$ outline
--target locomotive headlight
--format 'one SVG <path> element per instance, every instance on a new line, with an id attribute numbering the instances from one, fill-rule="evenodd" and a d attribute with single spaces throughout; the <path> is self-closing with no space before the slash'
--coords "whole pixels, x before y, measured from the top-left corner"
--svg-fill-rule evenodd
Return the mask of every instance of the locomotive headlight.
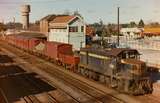
<path id="1" fill-rule="evenodd" d="M 113 69 L 116 67 L 112 64 L 109 64 L 109 67 Z"/>

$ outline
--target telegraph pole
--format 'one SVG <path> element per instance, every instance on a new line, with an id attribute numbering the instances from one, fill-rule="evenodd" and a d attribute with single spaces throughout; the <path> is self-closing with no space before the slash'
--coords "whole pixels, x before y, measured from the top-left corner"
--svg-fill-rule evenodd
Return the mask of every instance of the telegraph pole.
<path id="1" fill-rule="evenodd" d="M 16 28 L 15 23 L 15 17 L 13 17 L 13 31 L 14 29 L 13 33 L 15 34 L 15 26 Z"/>
<path id="2" fill-rule="evenodd" d="M 119 40 L 120 30 L 119 17 L 119 11 L 120 7 L 117 7 L 118 12 L 117 17 L 118 15 L 117 20 L 117 41 L 118 47 L 120 45 Z"/>

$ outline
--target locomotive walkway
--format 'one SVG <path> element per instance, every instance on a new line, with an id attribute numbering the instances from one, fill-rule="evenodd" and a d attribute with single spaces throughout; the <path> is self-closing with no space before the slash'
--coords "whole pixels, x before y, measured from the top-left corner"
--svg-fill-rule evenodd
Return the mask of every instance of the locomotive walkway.
<path id="1" fill-rule="evenodd" d="M 62 92 L 63 90 L 63 94 L 67 94 L 69 98 L 70 96 L 71 101 L 67 103 L 72 103 L 76 102 L 83 103 L 122 103 L 126 102 L 133 103 L 141 103 L 140 101 L 135 99 L 135 97 L 130 96 L 116 92 L 115 90 L 109 89 L 103 85 L 96 83 L 95 81 L 89 80 L 79 75 L 63 69 L 54 64 L 37 57 L 24 52 L 23 51 L 8 45 L 5 43 L 0 42 L 0 44 L 3 52 L 4 51 L 5 52 L 16 61 L 18 65 L 22 66 L 25 70 L 26 71 L 30 72 L 34 72 L 38 74 L 41 79 L 46 82 L 52 86 L 56 88 L 58 88 L 59 92 Z M 34 98 L 38 98 L 34 96 L 32 96 L 34 97 L 27 97 L 27 100 L 32 100 L 32 99 L 37 100 L 37 102 L 34 103 L 47 103 L 45 102 L 41 102 Z M 54 96 L 50 95 L 48 92 L 44 95 L 50 98 L 52 97 L 54 100 Z M 63 99 L 61 100 L 56 101 L 58 99 L 55 99 L 56 102 L 61 103 Z M 32 83 L 34 82 L 32 80 L 28 80 Z M 54 103 L 53 101 L 51 102 L 46 102 L 49 103 Z M 24 103 L 26 102 L 21 102 Z M 67 102 L 62 102 L 65 103 Z"/>

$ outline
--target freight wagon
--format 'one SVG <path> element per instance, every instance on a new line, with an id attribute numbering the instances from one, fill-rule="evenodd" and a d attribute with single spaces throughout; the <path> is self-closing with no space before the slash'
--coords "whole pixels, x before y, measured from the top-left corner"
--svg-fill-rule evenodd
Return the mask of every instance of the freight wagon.
<path id="1" fill-rule="evenodd" d="M 15 35 L 11 35 L 13 36 L 8 36 L 6 39 L 7 42 L 8 40 L 8 43 L 16 47 L 25 51 L 33 54 L 39 56 L 44 56 L 51 61 L 58 64 L 58 65 L 62 65 L 66 68 L 71 69 L 73 71 L 75 71 L 75 67 L 76 69 L 78 66 L 79 60 L 80 62 L 79 57 L 75 56 L 74 55 L 72 49 L 72 45 L 63 43 L 55 42 L 49 42 L 43 39 L 39 39 L 34 37 L 21 36 Z"/>

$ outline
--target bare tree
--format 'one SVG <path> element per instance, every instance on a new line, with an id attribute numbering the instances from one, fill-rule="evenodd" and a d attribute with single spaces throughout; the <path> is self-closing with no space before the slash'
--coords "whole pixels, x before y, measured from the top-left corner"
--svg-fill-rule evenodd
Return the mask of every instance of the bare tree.
<path id="1" fill-rule="evenodd" d="M 66 9 L 63 14 L 66 15 L 71 15 L 71 12 L 70 11 Z"/>

